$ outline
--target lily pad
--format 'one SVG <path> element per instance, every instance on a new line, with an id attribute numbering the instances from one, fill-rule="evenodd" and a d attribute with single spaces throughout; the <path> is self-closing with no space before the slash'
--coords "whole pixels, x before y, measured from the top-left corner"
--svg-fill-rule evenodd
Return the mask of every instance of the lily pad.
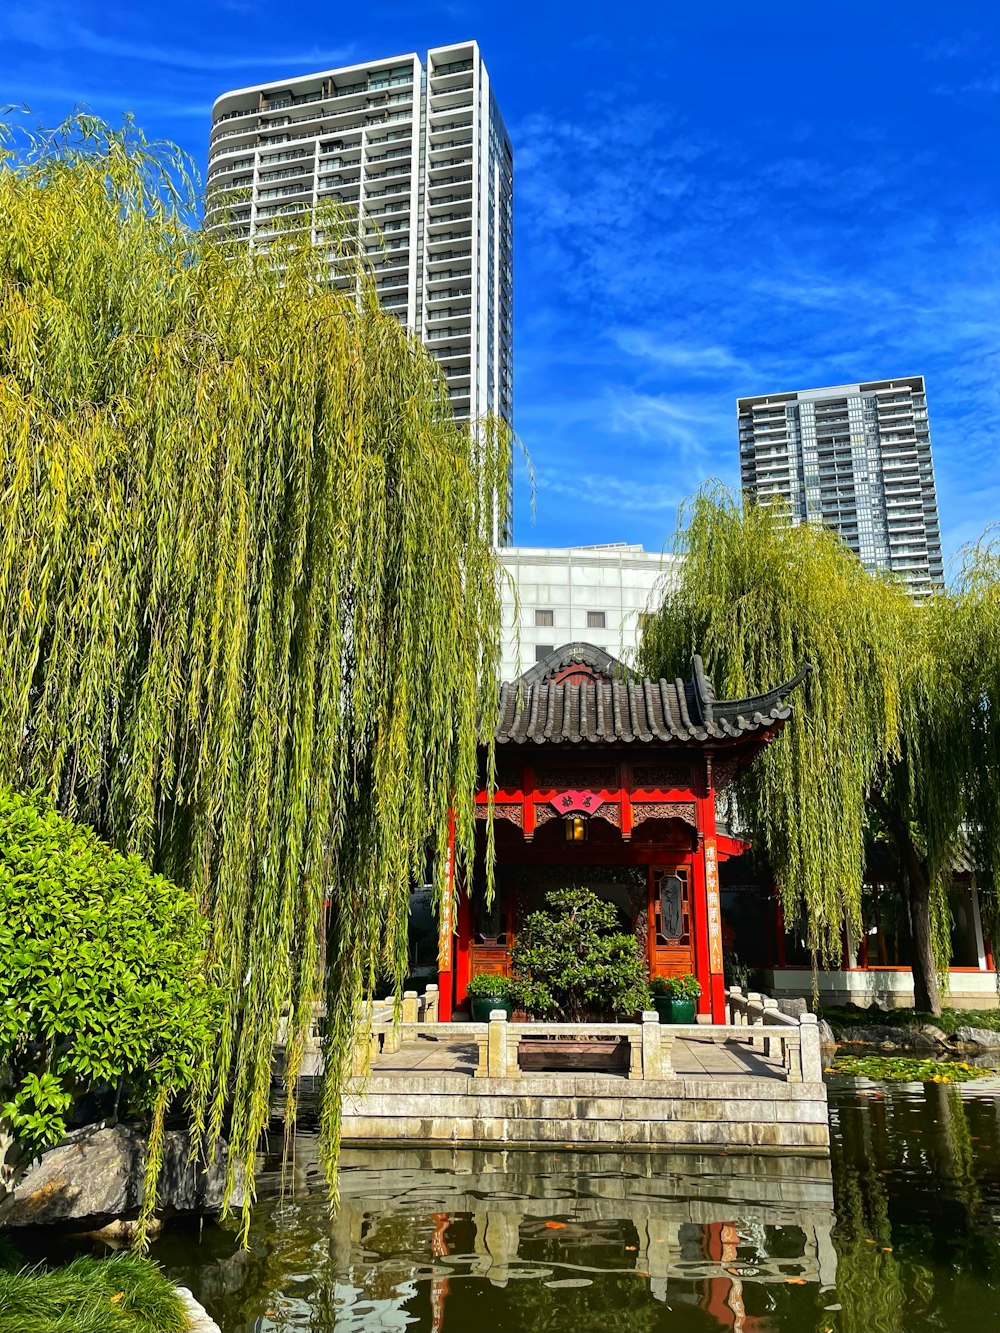
<path id="1" fill-rule="evenodd" d="M 990 1075 L 996 1071 L 975 1066 L 965 1062 L 915 1058 L 904 1056 L 846 1055 L 836 1058 L 831 1072 L 842 1075 L 859 1076 L 881 1080 L 917 1082 L 963 1082 Z"/>

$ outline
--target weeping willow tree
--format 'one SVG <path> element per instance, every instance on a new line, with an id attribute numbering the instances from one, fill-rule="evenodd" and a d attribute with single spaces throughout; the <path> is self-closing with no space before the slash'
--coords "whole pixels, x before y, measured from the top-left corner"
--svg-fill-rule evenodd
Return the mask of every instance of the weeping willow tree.
<path id="1" fill-rule="evenodd" d="M 787 678 L 807 660 L 816 667 L 797 703 L 794 723 L 764 753 L 742 782 L 739 808 L 774 872 L 787 920 L 803 920 L 810 949 L 827 966 L 840 958 L 842 931 L 855 942 L 861 938 L 866 837 L 875 828 L 885 833 L 896 850 L 910 919 L 916 1007 L 939 1014 L 950 945 L 948 890 L 959 850 L 972 854 L 990 933 L 997 939 L 997 885 L 1000 880 L 1000 566 L 996 545 L 985 542 L 969 550 L 955 588 L 918 605 L 896 582 L 869 573 L 831 530 L 791 525 L 776 507 L 741 505 L 720 487 L 701 491 L 682 512 L 675 550 L 683 557 L 662 589 L 662 605 L 647 621 L 639 654 L 644 671 L 672 676 L 682 673 L 695 649 L 703 653 L 719 687 L 730 697 L 751 695 Z"/>
<path id="2" fill-rule="evenodd" d="M 328 259 L 308 238 L 278 237 L 265 257 L 192 226 L 183 165 L 174 151 L 148 144 L 130 123 L 117 133 L 80 116 L 56 132 L 26 145 L 7 129 L 0 176 L 0 780 L 49 792 L 61 810 L 195 892 L 212 922 L 211 961 L 228 997 L 217 1042 L 203 1057 L 189 1109 L 200 1143 L 210 1150 L 224 1132 L 230 1144 L 230 1185 L 251 1162 L 267 1120 L 273 1045 L 281 1016 L 287 1014 L 289 1119 L 308 1026 L 318 1000 L 327 1004 L 321 1120 L 328 1172 L 334 1177 L 341 1077 L 356 1003 L 377 974 L 401 978 L 406 966 L 408 887 L 433 853 L 438 895 L 445 893 L 450 811 L 458 866 L 473 854 L 478 716 L 495 710 L 500 607 L 491 531 L 505 496 L 509 449 L 505 434 L 489 421 L 474 430 L 453 421 L 445 382 L 432 360 L 380 306 L 364 258 L 340 246 L 346 291 L 330 287 Z"/>

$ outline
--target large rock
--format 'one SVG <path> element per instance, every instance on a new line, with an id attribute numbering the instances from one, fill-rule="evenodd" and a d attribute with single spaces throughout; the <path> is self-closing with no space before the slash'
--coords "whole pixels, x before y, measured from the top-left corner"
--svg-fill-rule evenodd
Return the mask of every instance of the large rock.
<path id="1" fill-rule="evenodd" d="M 955 1031 L 953 1039 L 955 1044 L 985 1050 L 1000 1049 L 1000 1031 L 966 1026 L 961 1026 Z"/>
<path id="2" fill-rule="evenodd" d="M 134 1218 L 141 1209 L 147 1140 L 145 1134 L 127 1125 L 110 1128 L 91 1126 L 70 1133 L 62 1143 L 49 1151 L 27 1172 L 14 1191 L 0 1200 L 0 1226 L 12 1227 L 70 1222 L 94 1229 L 114 1219 Z M 212 1167 L 206 1170 L 190 1160 L 190 1139 L 186 1132 L 167 1131 L 164 1138 L 163 1163 L 158 1186 L 157 1214 L 212 1214 L 222 1210 L 226 1155 L 220 1150 Z M 231 1200 L 236 1207 L 242 1203 L 242 1195 Z"/>
<path id="3" fill-rule="evenodd" d="M 842 1028 L 839 1037 L 840 1042 L 852 1042 L 881 1047 L 885 1049 L 896 1049 L 920 1051 L 932 1051 L 937 1049 L 939 1044 L 934 1038 L 919 1029 L 877 1024 L 868 1024 Z"/>
<path id="4" fill-rule="evenodd" d="M 836 1037 L 829 1023 L 824 1019 L 820 1019 L 818 1023 L 819 1037 L 821 1046 L 836 1046 Z"/>

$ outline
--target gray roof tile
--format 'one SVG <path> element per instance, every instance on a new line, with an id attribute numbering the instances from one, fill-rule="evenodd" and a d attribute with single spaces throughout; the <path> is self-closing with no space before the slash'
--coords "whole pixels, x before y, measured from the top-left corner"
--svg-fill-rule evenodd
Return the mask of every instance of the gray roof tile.
<path id="1" fill-rule="evenodd" d="M 813 668 L 807 663 L 792 679 L 765 694 L 737 700 L 718 700 L 699 656 L 694 657 L 691 681 L 641 680 L 625 666 L 591 644 L 574 643 L 555 650 L 516 681 L 502 684 L 495 737 L 497 744 L 564 742 L 676 742 L 736 739 L 785 723 L 793 711 L 785 699 Z M 579 682 L 556 683 L 553 678 L 573 665 L 587 668 L 596 678 Z"/>

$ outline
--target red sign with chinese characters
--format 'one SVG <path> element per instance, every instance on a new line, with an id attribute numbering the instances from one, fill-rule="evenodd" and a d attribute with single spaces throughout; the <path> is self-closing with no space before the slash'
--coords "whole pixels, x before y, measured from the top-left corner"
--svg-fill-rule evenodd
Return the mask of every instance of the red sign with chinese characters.
<path id="1" fill-rule="evenodd" d="M 453 944 L 454 916 L 454 831 L 453 816 L 449 814 L 449 836 L 445 869 L 445 887 L 439 907 L 438 972 L 448 972 L 452 971 L 454 950 Z"/>
<path id="2" fill-rule="evenodd" d="M 705 872 L 710 962 L 711 973 L 721 973 L 723 969 L 720 895 L 719 890 L 717 844 L 715 838 L 706 838 L 704 842 Z"/>
<path id="3" fill-rule="evenodd" d="M 593 792 L 584 790 L 561 791 L 557 796 L 551 798 L 551 805 L 560 813 L 565 815 L 588 814 L 594 814 L 604 803 L 603 798 Z"/>

